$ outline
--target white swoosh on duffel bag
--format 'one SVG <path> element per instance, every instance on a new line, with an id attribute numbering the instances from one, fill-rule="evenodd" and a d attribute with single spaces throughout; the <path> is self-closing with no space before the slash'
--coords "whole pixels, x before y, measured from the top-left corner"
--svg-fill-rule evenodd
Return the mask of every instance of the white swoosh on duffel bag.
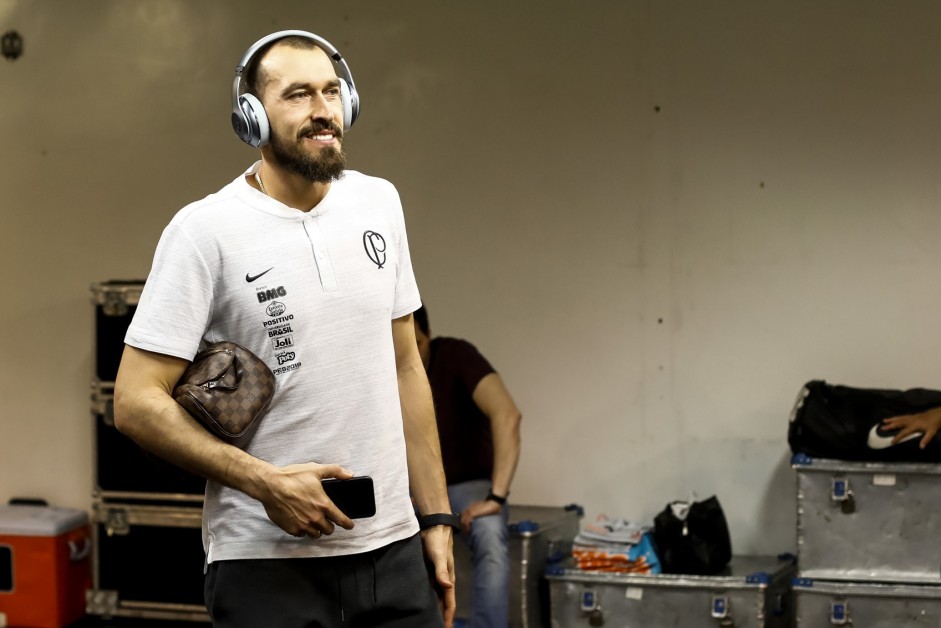
<path id="1" fill-rule="evenodd" d="M 868 435 L 867 444 L 870 449 L 884 449 L 914 439 L 922 438 L 923 433 L 919 432 L 914 433 L 908 436 L 897 443 L 893 443 L 894 436 L 883 436 L 878 433 L 879 428 L 879 424 L 873 426 Z"/>

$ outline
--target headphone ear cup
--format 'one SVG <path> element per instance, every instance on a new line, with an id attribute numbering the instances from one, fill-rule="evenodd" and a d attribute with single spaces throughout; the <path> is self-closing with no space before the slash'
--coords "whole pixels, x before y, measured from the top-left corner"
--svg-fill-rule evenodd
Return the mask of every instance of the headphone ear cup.
<path id="1" fill-rule="evenodd" d="M 341 99 L 343 110 L 343 119 L 344 131 L 348 131 L 358 116 L 359 108 L 359 98 L 355 88 L 352 88 L 344 78 L 339 78 L 340 83 Z"/>
<path id="2" fill-rule="evenodd" d="M 233 113 L 233 126 L 237 134 L 243 141 L 256 148 L 263 146 L 269 142 L 270 134 L 269 122 L 263 105 L 253 94 L 247 93 L 238 97 L 238 110 Z"/>

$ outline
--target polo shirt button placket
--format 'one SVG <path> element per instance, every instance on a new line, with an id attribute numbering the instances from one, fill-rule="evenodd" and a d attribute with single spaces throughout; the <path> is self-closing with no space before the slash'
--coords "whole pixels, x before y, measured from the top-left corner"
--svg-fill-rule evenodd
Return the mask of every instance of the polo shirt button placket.
<path id="1" fill-rule="evenodd" d="M 336 291 L 338 287 L 332 264 L 325 253 L 326 243 L 322 233 L 316 216 L 308 215 L 304 217 L 304 226 L 313 252 L 318 274 L 321 280 L 321 284 L 325 291 L 330 292 Z"/>

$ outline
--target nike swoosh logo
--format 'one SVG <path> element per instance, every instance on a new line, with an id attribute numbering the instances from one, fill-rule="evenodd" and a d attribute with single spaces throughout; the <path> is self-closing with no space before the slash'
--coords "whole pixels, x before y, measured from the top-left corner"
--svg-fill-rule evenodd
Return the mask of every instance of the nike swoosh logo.
<path id="1" fill-rule="evenodd" d="M 917 432 L 912 434 L 897 443 L 893 443 L 894 434 L 885 436 L 880 429 L 881 424 L 875 424 L 869 432 L 867 443 L 868 447 L 872 449 L 885 449 L 902 443 L 911 440 L 921 438 L 924 434 Z"/>
<path id="2" fill-rule="evenodd" d="M 272 267 L 267 270 L 257 275 L 253 276 L 247 273 L 245 279 L 249 283 L 253 282 L 264 275 L 274 268 Z"/>

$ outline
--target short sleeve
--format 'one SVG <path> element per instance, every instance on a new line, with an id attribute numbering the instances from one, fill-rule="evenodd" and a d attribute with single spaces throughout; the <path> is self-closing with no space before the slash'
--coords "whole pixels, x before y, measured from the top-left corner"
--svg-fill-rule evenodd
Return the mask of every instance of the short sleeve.
<path id="1" fill-rule="evenodd" d="M 454 343 L 452 360 L 458 366 L 458 375 L 465 389 L 472 394 L 481 380 L 486 376 L 496 371 L 483 355 L 479 352 L 475 346 L 469 342 L 463 340 L 459 340 Z"/>
<path id="2" fill-rule="evenodd" d="M 398 193 L 394 191 L 394 214 L 398 265 L 397 269 L 395 294 L 394 298 L 392 318 L 399 318 L 415 311 L 422 305 L 416 279 L 413 270 L 410 254 L 403 210 Z"/>
<path id="3" fill-rule="evenodd" d="M 195 356 L 210 321 L 213 293 L 213 284 L 210 270 L 197 247 L 178 224 L 172 223 L 164 230 L 156 250 L 152 268 L 144 287 L 139 304 L 125 338 L 125 343 L 136 348 L 190 360 Z"/>

